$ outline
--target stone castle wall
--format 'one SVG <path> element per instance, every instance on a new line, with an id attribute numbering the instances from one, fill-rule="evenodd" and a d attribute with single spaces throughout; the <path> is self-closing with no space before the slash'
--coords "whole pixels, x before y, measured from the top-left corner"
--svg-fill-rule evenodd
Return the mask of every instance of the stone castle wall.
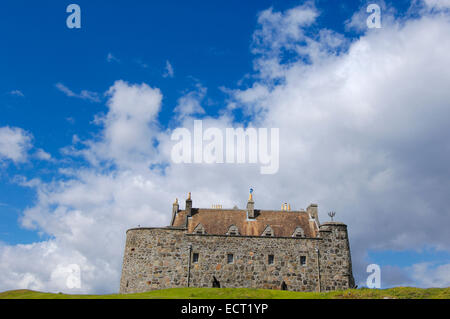
<path id="1" fill-rule="evenodd" d="M 352 273 L 349 244 L 346 225 L 339 223 L 325 223 L 320 228 L 320 238 L 241 237 L 237 236 L 187 234 L 185 230 L 165 228 L 148 228 L 130 229 L 127 234 L 120 288 L 120 293 L 146 292 L 150 290 L 181 287 L 191 287 L 211 287 L 214 276 L 222 287 L 237 287 L 279 289 L 284 281 L 287 290 L 298 291 L 324 291 L 351 288 L 354 283 Z M 228 263 L 227 254 L 233 254 L 233 263 Z M 301 265 L 301 256 L 306 256 L 306 265 Z M 198 262 L 193 262 L 193 253 L 198 254 Z M 273 264 L 268 264 L 269 255 L 273 255 Z M 191 245 L 191 263 L 189 272 L 189 259 L 190 249 Z"/>
<path id="2" fill-rule="evenodd" d="M 321 281 L 321 291 L 339 290 L 344 289 L 353 288 L 355 283 L 352 271 L 352 266 L 350 248 L 348 236 L 347 227 L 345 224 L 337 222 L 328 222 L 321 225 L 319 229 L 320 237 L 322 239 L 319 253 Z"/>

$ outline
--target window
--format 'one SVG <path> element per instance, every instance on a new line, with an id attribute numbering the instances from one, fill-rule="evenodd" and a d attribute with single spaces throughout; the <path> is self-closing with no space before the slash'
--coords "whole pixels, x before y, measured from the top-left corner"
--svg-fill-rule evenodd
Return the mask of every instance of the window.
<path id="1" fill-rule="evenodd" d="M 228 230 L 227 235 L 233 236 L 237 236 L 239 235 L 239 231 L 237 227 L 235 225 L 231 225 Z"/>
<path id="2" fill-rule="evenodd" d="M 301 238 L 305 237 L 304 232 L 302 228 L 298 226 L 295 230 L 292 236 L 293 237 Z"/>
<path id="3" fill-rule="evenodd" d="M 268 255 L 268 264 L 273 264 L 274 262 L 274 255 Z"/>
<path id="4" fill-rule="evenodd" d="M 274 235 L 274 233 L 271 227 L 270 226 L 266 226 L 265 230 L 263 231 L 262 236 L 266 236 L 273 237 Z"/>
<path id="5" fill-rule="evenodd" d="M 195 234 L 206 234 L 206 232 L 202 224 L 198 224 L 195 228 L 193 232 Z"/>
<path id="6" fill-rule="evenodd" d="M 306 266 L 306 256 L 300 256 L 300 265 L 302 266 Z"/>
<path id="7" fill-rule="evenodd" d="M 228 264 L 229 264 L 233 263 L 234 259 L 234 258 L 233 254 L 228 254 L 227 256 L 227 260 Z"/>
<path id="8" fill-rule="evenodd" d="M 197 263 L 199 258 L 199 254 L 197 253 L 193 253 L 193 263 Z"/>

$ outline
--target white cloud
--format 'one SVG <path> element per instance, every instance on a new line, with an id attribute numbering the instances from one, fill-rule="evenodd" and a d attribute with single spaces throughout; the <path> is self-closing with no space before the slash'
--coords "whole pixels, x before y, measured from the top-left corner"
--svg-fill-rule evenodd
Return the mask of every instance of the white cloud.
<path id="1" fill-rule="evenodd" d="M 46 152 L 42 149 L 37 149 L 37 152 L 36 150 L 35 155 L 38 159 L 43 160 L 50 161 L 52 158 L 50 154 Z"/>
<path id="2" fill-rule="evenodd" d="M 345 26 L 347 30 L 359 31 L 360 32 L 366 32 L 370 31 L 367 25 L 367 20 L 373 12 L 366 12 L 372 2 L 368 2 L 362 4 L 358 11 L 353 14 L 351 18 L 345 21 Z M 391 25 L 395 23 L 395 19 L 396 11 L 395 7 L 386 5 L 385 0 L 379 0 L 372 3 L 379 6 L 381 10 L 380 14 L 381 22 L 381 28 L 386 24 L 387 26 Z"/>
<path id="3" fill-rule="evenodd" d="M 445 288 L 450 286 L 450 264 L 446 263 L 428 262 L 423 262 L 419 263 L 416 263 L 409 266 L 402 266 L 404 267 L 386 265 L 381 268 L 381 288 L 384 289 L 398 286 L 407 287 L 412 287 L 427 288 L 431 287 L 440 288 Z M 365 280 L 367 278 L 368 272 L 365 279 L 360 282 L 362 286 L 366 286 Z"/>
<path id="4" fill-rule="evenodd" d="M 112 62 L 117 62 L 117 63 L 121 61 L 113 55 L 113 54 L 109 52 L 110 53 L 108 53 L 106 58 L 107 62 L 111 63 Z"/>
<path id="5" fill-rule="evenodd" d="M 92 102 L 100 102 L 100 98 L 98 94 L 98 93 L 85 90 L 83 90 L 78 94 L 74 92 L 62 83 L 58 83 L 54 85 L 56 86 L 56 88 L 62 92 L 67 96 L 69 97 L 73 97 L 85 100 L 88 100 Z"/>
<path id="6" fill-rule="evenodd" d="M 422 263 L 414 264 L 411 268 L 412 277 L 415 281 L 419 287 L 429 287 L 446 288 L 450 286 L 450 264 L 446 264 L 438 265 L 431 263 Z"/>
<path id="7" fill-rule="evenodd" d="M 75 123 L 75 119 L 72 117 L 67 117 L 66 120 L 68 122 L 71 124 L 74 124 Z"/>
<path id="8" fill-rule="evenodd" d="M 77 94 L 76 94 L 71 90 L 67 87 L 61 83 L 58 83 L 54 86 L 56 86 L 56 88 L 65 94 L 70 97 L 77 97 Z"/>
<path id="9" fill-rule="evenodd" d="M 272 8 L 262 11 L 258 16 L 259 28 L 254 32 L 253 40 L 255 44 L 253 50 L 254 53 L 279 53 L 279 50 L 286 47 L 290 47 L 301 41 L 305 38 L 303 27 L 311 25 L 315 20 L 318 15 L 318 12 L 315 8 L 312 2 L 306 2 L 305 4 L 288 10 L 284 12 L 274 12 Z"/>
<path id="10" fill-rule="evenodd" d="M 450 8 L 450 0 L 424 0 L 426 6 L 432 9 L 446 9 Z"/>
<path id="11" fill-rule="evenodd" d="M 152 146 L 152 140 L 156 135 L 157 126 L 156 117 L 160 109 L 162 96 L 159 89 L 154 89 L 145 84 L 137 85 L 130 85 L 123 81 L 117 81 L 109 90 L 107 94 L 109 98 L 108 102 L 109 112 L 103 117 L 96 120 L 104 126 L 101 140 L 97 142 L 89 142 L 90 146 L 89 152 L 85 152 L 86 156 L 95 163 L 99 160 L 114 161 L 116 164 L 125 166 L 144 165 L 148 165 L 155 152 Z"/>
<path id="12" fill-rule="evenodd" d="M 199 84 L 197 84 L 195 89 L 187 93 L 178 99 L 177 104 L 174 110 L 175 113 L 178 113 L 178 118 L 180 119 L 187 116 L 197 114 L 203 114 L 206 112 L 201 105 L 207 93 L 207 89 Z"/>
<path id="13" fill-rule="evenodd" d="M 253 186 L 256 205 L 262 208 L 278 208 L 281 202 L 290 201 L 293 208 L 304 208 L 311 202 L 319 202 L 320 218 L 324 220 L 329 209 L 337 211 L 336 219 L 348 223 L 355 273 L 359 279 L 364 272 L 367 249 L 416 249 L 426 245 L 448 250 L 449 234 L 441 229 L 450 222 L 446 191 L 450 188 L 450 153 L 448 145 L 450 110 L 449 105 L 450 61 L 447 54 L 450 50 L 450 21 L 447 15 L 429 16 L 384 24 L 382 29 L 364 34 L 350 43 L 340 35 L 322 29 L 312 36 L 299 29 L 310 27 L 318 13 L 310 4 L 283 12 L 265 11 L 260 16 L 253 46 L 257 79 L 252 86 L 244 90 L 231 90 L 230 111 L 214 118 L 203 113 L 203 127 L 236 127 L 244 124 L 234 122 L 230 114 L 240 107 L 251 119 L 250 126 L 280 128 L 280 171 L 275 175 L 261 176 L 257 165 L 174 165 L 170 163 L 170 130 L 161 129 L 157 121 L 162 99 L 161 91 L 144 84 L 114 83 L 108 92 L 108 112 L 97 119 L 102 128 L 97 137 L 84 142 L 74 137 L 74 143 L 65 154 L 84 157 L 89 163 L 81 168 L 72 167 L 62 169 L 63 178 L 45 182 L 35 179 L 21 183 L 37 190 L 36 204 L 25 211 L 21 220 L 23 226 L 46 233 L 54 239 L 31 245 L 0 246 L 0 289 L 36 287 L 41 290 L 69 291 L 60 277 L 51 275 L 62 264 L 79 264 L 81 269 L 82 292 L 113 292 L 118 290 L 125 233 L 125 229 L 138 225 L 158 226 L 167 224 L 170 218 L 170 203 L 191 190 L 195 207 L 209 207 L 213 203 L 220 203 L 225 207 L 244 207 L 248 188 Z M 176 116 L 184 112 L 179 124 L 190 129 L 206 92 L 201 89 L 179 101 Z M 426 267 L 416 265 L 405 278 L 413 277 L 418 284 L 435 285 L 447 277 L 447 267 L 433 268 L 436 274 L 425 280 Z M 281 58 L 282 50 L 288 50 L 298 58 L 285 62 Z"/>
<path id="14" fill-rule="evenodd" d="M 149 65 L 141 60 L 142 59 L 136 59 L 135 61 L 137 64 L 138 65 L 143 68 L 145 69 L 149 68 Z"/>
<path id="15" fill-rule="evenodd" d="M 12 90 L 9 94 L 14 96 L 23 97 L 25 96 L 22 91 L 18 90 Z"/>
<path id="16" fill-rule="evenodd" d="M 10 160 L 15 163 L 19 163 L 27 161 L 28 156 L 28 152 L 31 147 L 32 135 L 20 128 L 14 127 L 4 126 L 6 127 L 0 127 L 0 161 L 5 160 Z"/>
<path id="17" fill-rule="evenodd" d="M 166 77 L 173 78 L 174 76 L 174 70 L 172 65 L 167 59 L 165 69 L 163 75 L 164 78 L 168 78 Z"/>
<path id="18" fill-rule="evenodd" d="M 157 207 L 162 206 L 169 198 L 159 186 L 163 181 L 148 170 L 148 163 L 153 156 L 154 148 L 151 142 L 156 132 L 152 127 L 159 110 L 162 97 L 158 89 L 153 89 L 146 85 L 132 85 L 118 80 L 109 90 L 108 113 L 100 119 L 103 129 L 101 137 L 98 141 L 89 141 L 83 154 L 92 164 L 91 168 L 76 170 L 67 169 L 62 173 L 70 179 L 47 183 L 37 180 L 17 180 L 20 185 L 36 188 L 39 199 L 37 205 L 25 211 L 21 221 L 24 227 L 37 230 L 51 235 L 56 239 L 30 245 L 8 246 L 0 247 L 0 268 L 4 272 L 0 277 L 0 290 L 18 287 L 43 290 L 77 292 L 67 287 L 59 269 L 65 265 L 75 264 L 80 266 L 82 286 L 80 291 L 114 291 L 117 287 L 120 270 L 121 257 L 116 248 L 123 246 L 124 233 L 127 228 L 143 224 L 147 221 L 161 225 L 166 224 L 166 216 Z M 97 164 L 106 161 L 118 166 L 114 171 L 102 173 Z M 24 262 L 25 255 L 30 259 L 40 259 L 28 268 Z M 6 274 L 7 269 L 15 269 L 14 274 Z"/>

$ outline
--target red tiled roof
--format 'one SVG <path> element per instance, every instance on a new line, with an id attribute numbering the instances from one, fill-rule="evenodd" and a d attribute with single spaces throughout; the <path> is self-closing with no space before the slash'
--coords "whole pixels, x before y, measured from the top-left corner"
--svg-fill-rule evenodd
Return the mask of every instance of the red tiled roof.
<path id="1" fill-rule="evenodd" d="M 197 225 L 202 224 L 207 234 L 224 235 L 228 232 L 230 226 L 235 225 L 238 229 L 240 235 L 247 236 L 260 236 L 268 225 L 272 228 L 275 237 L 291 237 L 297 227 L 300 226 L 304 231 L 305 237 L 316 237 L 317 231 L 317 226 L 314 221 L 310 221 L 309 214 L 304 211 L 287 211 L 255 210 L 256 218 L 252 219 L 247 219 L 247 210 L 229 209 L 200 209 L 192 208 L 192 217 L 188 219 L 187 231 L 192 233 Z M 177 213 L 172 226 L 179 227 L 185 226 L 186 220 L 186 211 L 182 210 Z"/>

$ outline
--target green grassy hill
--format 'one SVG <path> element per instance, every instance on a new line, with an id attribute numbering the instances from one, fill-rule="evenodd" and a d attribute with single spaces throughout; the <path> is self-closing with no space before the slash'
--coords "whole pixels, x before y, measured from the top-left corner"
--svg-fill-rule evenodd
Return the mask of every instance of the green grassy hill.
<path id="1" fill-rule="evenodd" d="M 132 294 L 90 295 L 78 295 L 46 293 L 28 290 L 17 290 L 0 293 L 0 299 L 389 299 L 450 299 L 450 288 L 435 288 L 425 289 L 406 287 L 395 288 L 382 290 L 372 289 L 356 289 L 324 293 L 302 292 L 298 292 L 274 290 L 239 288 L 178 288 L 152 291 L 144 293 Z"/>

